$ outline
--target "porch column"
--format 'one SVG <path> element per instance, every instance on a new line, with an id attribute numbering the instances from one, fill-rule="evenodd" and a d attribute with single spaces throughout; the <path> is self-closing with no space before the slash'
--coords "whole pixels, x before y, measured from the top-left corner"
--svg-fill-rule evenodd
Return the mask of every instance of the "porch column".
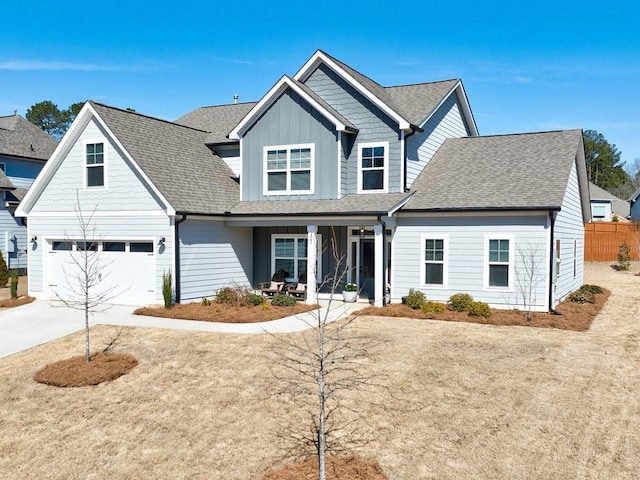
<path id="1" fill-rule="evenodd" d="M 384 280 L 384 245 L 383 226 L 379 223 L 374 226 L 374 276 L 375 280 L 374 291 L 374 306 L 379 307 L 383 307 L 384 289 L 383 287 L 386 282 Z"/>
<path id="2" fill-rule="evenodd" d="M 317 245 L 317 225 L 307 225 L 307 233 L 308 237 L 307 248 L 307 287 L 306 304 L 317 304 Z"/>

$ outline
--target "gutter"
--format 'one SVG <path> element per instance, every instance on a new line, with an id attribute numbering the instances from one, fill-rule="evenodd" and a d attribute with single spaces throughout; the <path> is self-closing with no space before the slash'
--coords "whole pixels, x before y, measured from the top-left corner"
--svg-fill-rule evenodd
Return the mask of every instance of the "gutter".
<path id="1" fill-rule="evenodd" d="M 175 303 L 180 303 L 181 291 L 180 284 L 181 286 L 180 269 L 180 245 L 179 228 L 179 224 L 183 222 L 187 219 L 187 215 L 182 213 L 182 218 L 174 222 L 175 234 L 174 236 L 175 240 L 174 250 L 175 258 Z"/>
<path id="2" fill-rule="evenodd" d="M 405 134 L 404 139 L 404 160 L 403 158 L 404 166 L 403 191 L 406 192 L 408 191 L 407 184 L 407 141 L 408 137 L 412 136 L 413 135 L 417 132 L 419 127 L 415 127 L 417 128 L 412 128 L 411 132 L 409 134 Z M 420 131 L 425 131 L 422 129 L 420 129 Z"/>
<path id="3" fill-rule="evenodd" d="M 383 274 L 380 280 L 382 284 L 382 303 L 383 307 L 387 305 L 386 298 L 386 281 L 388 274 L 387 267 L 388 263 L 387 254 L 386 229 L 386 223 L 382 220 L 382 216 L 378 215 L 377 219 L 379 223 L 382 227 L 382 253 L 383 269 L 382 267 Z"/>
<path id="4" fill-rule="evenodd" d="M 555 217 L 554 213 L 551 209 L 549 212 L 550 228 L 550 248 L 549 271 L 549 291 L 548 306 L 550 312 L 554 312 L 553 304 L 554 288 L 554 269 L 555 255 L 554 248 L 555 238 L 554 233 L 555 221 Z"/>

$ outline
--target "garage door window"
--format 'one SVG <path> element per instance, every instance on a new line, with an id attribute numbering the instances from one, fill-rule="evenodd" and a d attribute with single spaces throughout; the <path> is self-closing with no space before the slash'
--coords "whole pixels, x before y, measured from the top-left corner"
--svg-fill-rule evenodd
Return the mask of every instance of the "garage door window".
<path id="1" fill-rule="evenodd" d="M 135 253 L 153 253 L 153 242 L 130 242 L 130 252 Z"/>
<path id="2" fill-rule="evenodd" d="M 98 249 L 98 243 L 96 242 L 77 242 L 77 248 L 76 246 L 77 251 L 97 251 Z"/>
<path id="3" fill-rule="evenodd" d="M 68 251 L 72 250 L 72 242 L 66 241 L 54 241 L 52 244 L 52 250 L 57 251 Z"/>
<path id="4" fill-rule="evenodd" d="M 103 246 L 102 250 L 106 252 L 125 252 L 125 242 L 103 242 Z"/>

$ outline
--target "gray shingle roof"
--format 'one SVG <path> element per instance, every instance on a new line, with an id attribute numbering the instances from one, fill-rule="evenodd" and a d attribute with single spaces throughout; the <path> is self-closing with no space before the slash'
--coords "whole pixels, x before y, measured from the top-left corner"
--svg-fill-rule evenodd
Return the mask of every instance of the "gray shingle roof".
<path id="1" fill-rule="evenodd" d="M 178 212 L 211 214 L 224 213 L 239 200 L 239 188 L 237 182 L 233 180 L 233 173 L 221 158 L 213 154 L 205 144 L 206 132 L 189 127 L 96 103 L 89 102 L 129 153 L 172 206 Z"/>
<path id="2" fill-rule="evenodd" d="M 315 216 L 361 214 L 375 215 L 387 213 L 409 196 L 406 192 L 395 194 L 371 194 L 349 195 L 340 199 L 320 200 L 294 200 L 272 201 L 251 201 L 239 203 L 229 211 L 234 215 L 311 215 Z"/>
<path id="3" fill-rule="evenodd" d="M 227 136 L 234 128 L 258 102 L 247 102 L 243 103 L 215 106 L 201 107 L 175 120 L 175 123 L 199 129 L 208 132 L 206 139 L 207 144 L 225 143 L 236 142 L 227 138 Z"/>
<path id="4" fill-rule="evenodd" d="M 389 87 L 384 88 L 394 100 L 400 111 L 403 116 L 414 125 L 420 125 L 425 118 L 436 108 L 458 83 L 459 79 L 444 80 L 444 81 Z"/>
<path id="5" fill-rule="evenodd" d="M 629 201 L 621 199 L 612 194 L 589 181 L 590 200 L 594 201 L 603 200 L 611 202 L 612 212 L 617 215 L 625 218 L 630 215 L 630 205 Z"/>
<path id="6" fill-rule="evenodd" d="M 5 174 L 5 173 L 0 170 L 0 189 L 3 190 L 13 190 L 15 187 L 9 179 Z"/>
<path id="7" fill-rule="evenodd" d="M 12 115 L 0 117 L 0 154 L 47 161 L 59 143 L 52 137 L 19 115 Z"/>
<path id="8" fill-rule="evenodd" d="M 447 139 L 412 185 L 415 194 L 402 210 L 457 210 L 480 209 L 492 210 L 515 209 L 557 209 L 561 207 L 572 166 L 576 158 L 582 135 L 581 129 L 561 131 Z"/>

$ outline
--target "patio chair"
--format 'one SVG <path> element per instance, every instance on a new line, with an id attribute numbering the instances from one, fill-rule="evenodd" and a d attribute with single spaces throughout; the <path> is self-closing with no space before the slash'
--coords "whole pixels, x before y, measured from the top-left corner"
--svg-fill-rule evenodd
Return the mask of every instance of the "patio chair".
<path id="1" fill-rule="evenodd" d="M 286 285 L 286 290 L 287 294 L 297 298 L 297 299 L 302 300 L 306 299 L 307 287 L 307 278 L 306 274 L 301 274 L 298 279 L 298 283 L 293 283 Z"/>
<path id="2" fill-rule="evenodd" d="M 263 297 L 266 295 L 271 297 L 280 293 L 284 293 L 285 278 L 289 276 L 289 273 L 283 270 L 279 270 L 272 276 L 271 281 L 267 282 L 263 282 L 259 284 L 259 288 Z"/>

